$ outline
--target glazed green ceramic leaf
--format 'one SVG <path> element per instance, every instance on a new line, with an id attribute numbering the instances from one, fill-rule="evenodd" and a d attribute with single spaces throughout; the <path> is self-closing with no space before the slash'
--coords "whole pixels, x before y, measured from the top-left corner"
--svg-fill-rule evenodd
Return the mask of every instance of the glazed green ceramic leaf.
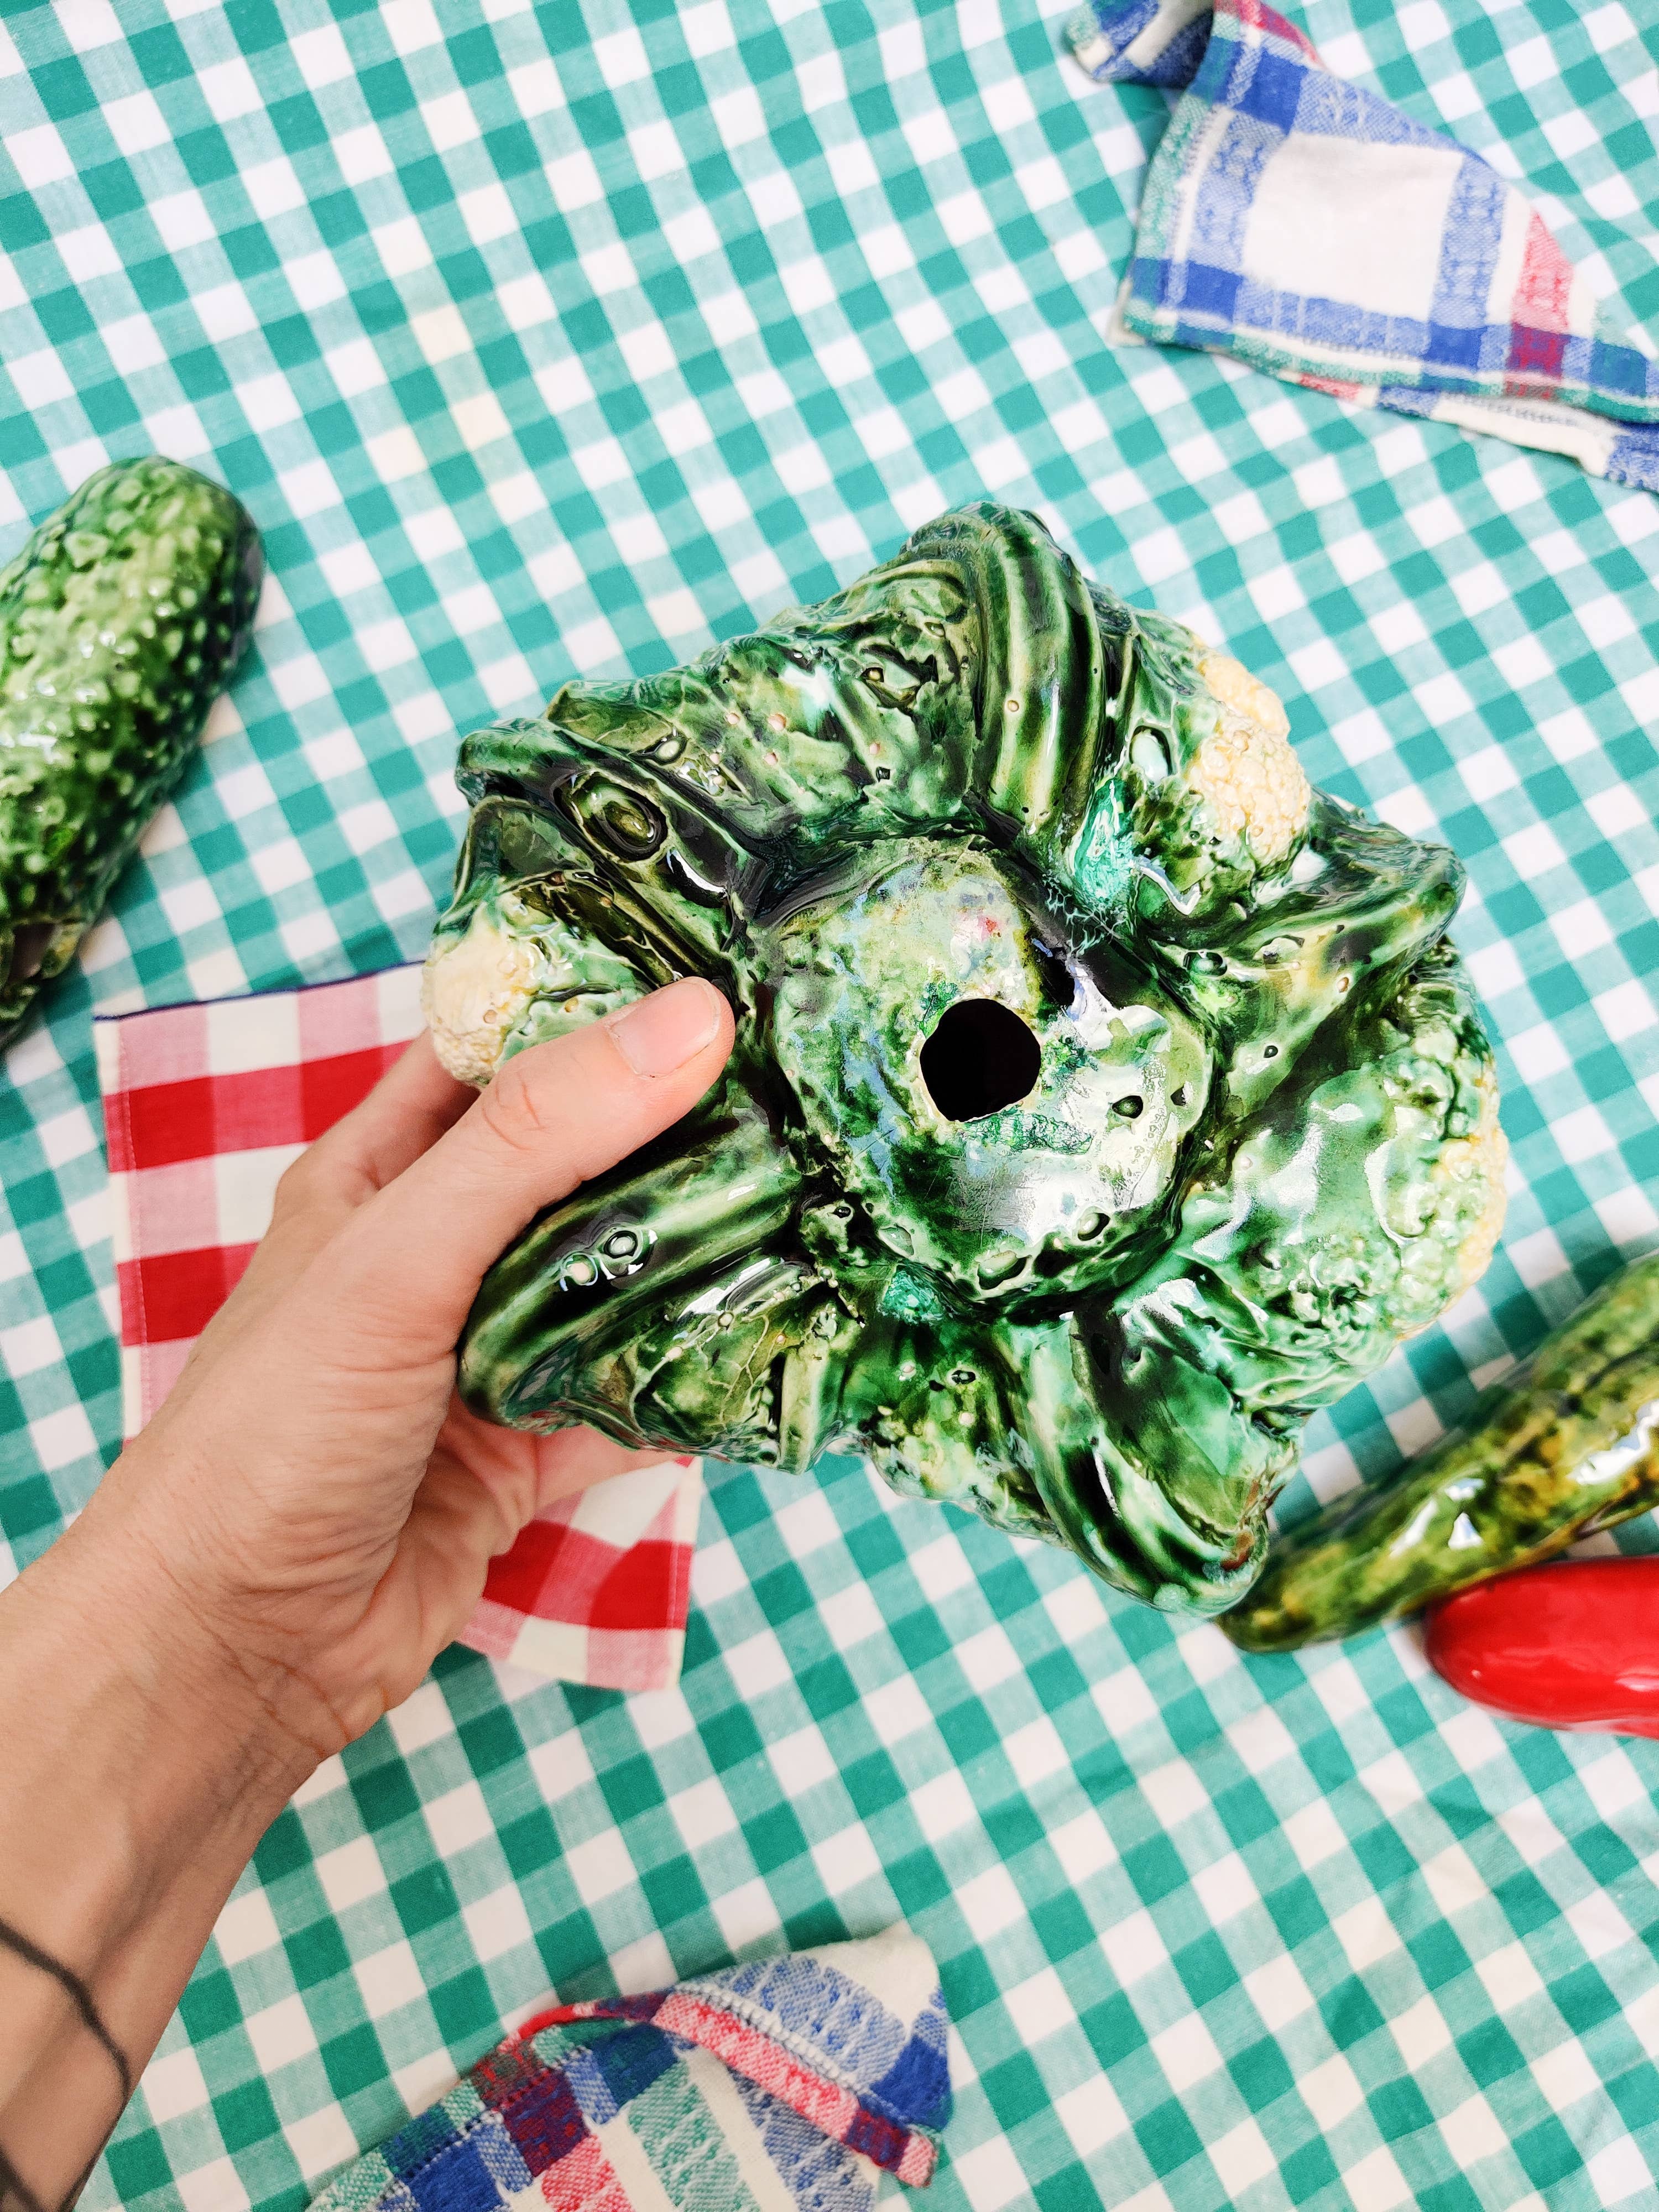
<path id="1" fill-rule="evenodd" d="M 1171 1608 L 1219 1611 L 1247 1589 L 1304 1419 L 1372 1370 L 1481 1271 L 1501 1218 L 1503 1153 L 1490 1052 L 1444 931 L 1462 889 L 1457 863 L 1309 790 L 1274 696 L 1183 628 L 1091 585 L 1031 517 L 986 505 L 943 518 L 848 591 L 659 678 L 562 690 L 541 719 L 476 732 L 459 768 L 473 819 L 428 970 L 428 1012 L 447 1064 L 481 1083 L 509 1055 L 688 971 L 711 976 L 738 1010 L 738 1042 L 723 1084 L 682 1127 L 535 1224 L 485 1281 L 463 1342 L 462 1389 L 482 1412 L 536 1430 L 588 1419 L 617 1437 L 802 1469 L 828 1449 L 862 1451 L 900 1491 L 963 1503 L 1001 1526 L 1068 1543 L 1110 1581 Z"/>

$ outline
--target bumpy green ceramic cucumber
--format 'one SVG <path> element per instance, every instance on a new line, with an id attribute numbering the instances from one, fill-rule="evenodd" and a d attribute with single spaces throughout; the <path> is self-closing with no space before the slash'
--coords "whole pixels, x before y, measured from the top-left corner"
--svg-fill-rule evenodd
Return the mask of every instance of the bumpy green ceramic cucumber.
<path id="1" fill-rule="evenodd" d="M 1592 1528 L 1604 1528 L 1659 1504 L 1659 1254 L 1632 1265 L 1595 1295 L 1522 1365 L 1483 1395 L 1468 1423 L 1443 1439 L 1395 1484 L 1346 1498 L 1271 1545 L 1263 1574 L 1246 1601 L 1220 1621 L 1233 1641 L 1249 1651 L 1276 1651 L 1353 1634 L 1514 1567 L 1547 1559 Z"/>
<path id="2" fill-rule="evenodd" d="M 737 1009 L 737 1043 L 724 1081 L 687 1122 L 533 1224 L 484 1282 L 462 1346 L 462 1393 L 493 1419 L 537 1430 L 586 1419 L 618 1437 L 803 1470 L 822 1452 L 860 1452 L 896 1487 L 1070 1546 L 1107 1580 L 1175 1610 L 1218 1611 L 1249 1586 L 1304 1422 L 1429 1322 L 1484 1267 L 1502 1216 L 1504 1151 L 1491 1054 L 1445 930 L 1462 885 L 1458 863 L 1310 788 L 1273 695 L 1181 625 L 1091 585 L 1033 517 L 986 504 L 941 518 L 848 589 L 680 667 L 632 683 L 566 686 L 541 718 L 474 732 L 458 772 L 473 810 L 452 906 L 437 929 L 427 981 L 434 1036 L 453 1072 L 482 1084 L 507 1056 L 690 971 L 712 977 Z"/>
<path id="3" fill-rule="evenodd" d="M 212 704 L 247 645 L 262 574 L 260 544 L 252 520 L 228 491 L 179 464 L 157 458 L 112 465 L 92 476 L 0 571 L 0 1047 L 23 1024 L 43 984 L 65 967 L 139 838 L 193 752 Z"/>

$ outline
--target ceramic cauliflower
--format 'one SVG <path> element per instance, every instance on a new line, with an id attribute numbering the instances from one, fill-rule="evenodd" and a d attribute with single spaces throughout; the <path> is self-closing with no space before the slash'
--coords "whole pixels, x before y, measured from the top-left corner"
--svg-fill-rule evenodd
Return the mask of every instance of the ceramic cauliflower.
<path id="1" fill-rule="evenodd" d="M 1109 1582 L 1175 1611 L 1218 1612 L 1248 1589 L 1304 1424 L 1437 1316 L 1485 1267 L 1502 1220 L 1504 1155 L 1491 1055 L 1462 969 L 1443 937 L 1462 890 L 1459 864 L 1309 787 L 1276 697 L 1184 629 L 1091 584 L 1030 516 L 983 504 L 940 519 L 849 589 L 670 672 L 626 684 L 566 686 L 545 714 L 468 737 L 458 771 L 472 818 L 425 979 L 433 1032 L 452 1071 L 482 1085 L 507 1056 L 688 972 L 712 977 L 738 1010 L 738 1041 L 724 1079 L 689 1121 L 535 1223 L 485 1279 L 462 1344 L 461 1389 L 477 1410 L 532 1431 L 586 1421 L 617 1437 L 802 1471 L 826 1451 L 860 1452 L 902 1492 L 969 1506 L 1001 1528 L 1067 1544 Z"/>

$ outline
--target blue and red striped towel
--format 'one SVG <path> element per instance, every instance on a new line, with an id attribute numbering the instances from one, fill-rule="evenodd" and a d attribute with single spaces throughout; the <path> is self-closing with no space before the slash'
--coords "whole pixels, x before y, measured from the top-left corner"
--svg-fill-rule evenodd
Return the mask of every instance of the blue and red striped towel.
<path id="1" fill-rule="evenodd" d="M 933 1960 L 921 1939 L 901 1929 L 880 1936 L 735 1966 L 650 1995 L 556 2006 L 528 2021 L 438 2103 L 342 2174 L 315 2201 L 315 2212 L 807 2212 L 811 2206 L 868 2212 L 881 2171 L 916 2186 L 930 2181 L 951 2104 L 945 2013 Z"/>
<path id="2" fill-rule="evenodd" d="M 1590 473 L 1659 491 L 1659 367 L 1647 334 L 1616 327 L 1527 198 L 1478 155 L 1328 70 L 1303 33 L 1258 0 L 1095 0 L 1067 33 L 1078 60 L 1095 77 L 1184 89 L 1150 166 L 1134 249 L 1111 335 L 1226 352 L 1280 377 L 1363 405 L 1381 405 L 1575 457 Z"/>

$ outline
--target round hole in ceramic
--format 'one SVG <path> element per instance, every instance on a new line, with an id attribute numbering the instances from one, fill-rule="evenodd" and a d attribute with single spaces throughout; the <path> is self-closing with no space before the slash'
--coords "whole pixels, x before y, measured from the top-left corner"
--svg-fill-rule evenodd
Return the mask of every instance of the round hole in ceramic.
<path id="1" fill-rule="evenodd" d="M 1024 1098 L 1037 1084 L 1042 1053 L 1036 1036 L 1021 1018 L 995 1000 L 971 998 L 959 1000 L 946 1010 L 921 1050 L 921 1072 L 928 1093 L 939 1111 L 951 1120 L 966 1122 L 981 1118 Z"/>

